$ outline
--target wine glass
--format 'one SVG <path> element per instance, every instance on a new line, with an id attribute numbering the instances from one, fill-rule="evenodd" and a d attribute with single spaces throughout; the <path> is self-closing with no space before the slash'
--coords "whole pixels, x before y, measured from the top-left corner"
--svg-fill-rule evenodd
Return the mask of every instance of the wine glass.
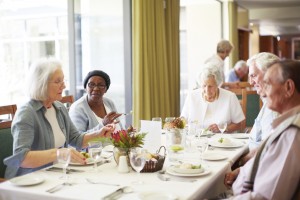
<path id="1" fill-rule="evenodd" d="M 141 148 L 133 148 L 132 150 L 131 148 L 129 155 L 131 167 L 134 168 L 135 171 L 138 172 L 138 173 L 140 177 L 140 173 L 144 167 L 146 162 L 146 160 L 143 154 L 145 150 Z M 133 184 L 143 184 L 143 181 L 139 180 L 135 181 L 134 180 Z"/>
<path id="2" fill-rule="evenodd" d="M 218 127 L 221 132 L 222 135 L 225 131 L 227 127 L 227 123 L 225 122 L 220 122 L 222 123 L 218 123 Z"/>
<path id="3" fill-rule="evenodd" d="M 98 172 L 97 167 L 97 163 L 99 160 L 100 159 L 103 147 L 101 142 L 97 141 L 90 141 L 92 142 L 88 142 L 89 148 L 89 153 L 94 162 L 93 171 Z"/>
<path id="4" fill-rule="evenodd" d="M 66 180 L 68 179 L 67 172 L 67 168 L 70 162 L 71 158 L 71 150 L 67 148 L 61 148 L 63 149 L 58 149 L 57 152 L 57 159 L 58 163 L 62 166 L 63 170 L 63 174 L 65 174 L 61 177 L 60 177 L 61 179 Z"/>

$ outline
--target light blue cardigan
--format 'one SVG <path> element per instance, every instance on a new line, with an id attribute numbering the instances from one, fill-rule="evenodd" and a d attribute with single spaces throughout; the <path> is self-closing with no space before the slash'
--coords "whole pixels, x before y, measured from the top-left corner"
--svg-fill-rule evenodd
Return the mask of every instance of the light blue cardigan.
<path id="1" fill-rule="evenodd" d="M 88 104 L 87 98 L 87 94 L 86 94 L 72 104 L 70 108 L 69 113 L 70 117 L 74 124 L 77 128 L 79 132 L 91 132 L 96 131 L 100 129 L 104 126 L 102 122 L 99 123 L 95 115 Z M 103 97 L 103 101 L 104 105 L 110 109 L 112 111 L 117 112 L 115 105 L 112 100 L 108 99 L 110 98 Z M 124 128 L 123 127 L 121 123 L 119 123 L 119 124 L 122 130 Z"/>

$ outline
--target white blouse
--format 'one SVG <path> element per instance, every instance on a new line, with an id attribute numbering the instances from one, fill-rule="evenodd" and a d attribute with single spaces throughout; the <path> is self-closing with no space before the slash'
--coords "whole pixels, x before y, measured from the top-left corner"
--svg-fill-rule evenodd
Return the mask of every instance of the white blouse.
<path id="1" fill-rule="evenodd" d="M 225 89 L 219 88 L 219 95 L 218 99 L 213 102 L 207 102 L 202 96 L 202 89 L 200 88 L 190 92 L 186 100 L 182 111 L 181 116 L 185 118 L 189 121 L 198 121 L 198 123 L 202 128 L 206 128 L 212 124 L 217 124 L 223 122 L 227 122 L 228 124 L 233 123 L 238 123 L 245 119 L 245 117 L 238 99 L 235 94 Z"/>

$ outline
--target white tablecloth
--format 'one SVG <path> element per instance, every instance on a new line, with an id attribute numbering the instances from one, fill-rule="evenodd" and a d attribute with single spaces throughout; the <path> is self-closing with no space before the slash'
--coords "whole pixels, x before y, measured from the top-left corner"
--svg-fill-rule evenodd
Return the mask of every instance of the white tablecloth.
<path id="1" fill-rule="evenodd" d="M 142 192 L 162 192 L 175 195 L 180 199 L 202 199 L 212 197 L 223 191 L 225 188 L 223 185 L 223 179 L 225 174 L 230 168 L 232 163 L 246 151 L 247 145 L 238 148 L 215 148 L 212 150 L 208 150 L 211 152 L 224 154 L 229 158 L 218 161 L 206 161 L 206 164 L 211 172 L 208 175 L 195 177 L 187 177 L 190 179 L 197 179 L 196 182 L 162 181 L 157 177 L 157 173 L 144 173 L 138 174 L 133 171 L 123 174 L 117 172 L 117 166 L 114 161 L 110 163 L 102 165 L 98 167 L 101 171 L 97 173 L 92 171 L 92 165 L 88 166 L 70 166 L 73 168 L 85 170 L 82 174 L 78 172 L 69 174 L 71 181 L 75 183 L 73 186 L 66 186 L 60 190 L 52 194 L 47 193 L 46 190 L 64 181 L 58 178 L 63 175 L 61 173 L 42 170 L 26 175 L 27 176 L 35 176 L 42 177 L 46 180 L 41 184 L 23 187 L 13 185 L 9 180 L 0 184 L 0 200 L 37 200 L 44 199 L 42 200 L 75 199 L 87 199 L 91 200 L 95 199 L 99 200 L 104 196 L 114 191 L 122 186 L 131 186 L 135 192 L 124 195 L 119 199 L 127 199 L 129 200 L 140 199 Z M 106 182 L 120 184 L 120 187 L 100 184 L 92 184 L 87 182 L 85 178 L 90 178 L 94 180 L 99 180 Z M 143 180 L 144 184 L 138 185 L 133 184 L 133 180 Z M 188 153 L 184 156 L 191 157 L 193 153 Z M 165 162 L 164 168 L 168 167 L 169 162 Z"/>

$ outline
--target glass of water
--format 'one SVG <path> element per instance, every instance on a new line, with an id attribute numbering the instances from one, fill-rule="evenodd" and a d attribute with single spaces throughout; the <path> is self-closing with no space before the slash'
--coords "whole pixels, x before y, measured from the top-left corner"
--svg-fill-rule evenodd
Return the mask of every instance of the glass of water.
<path id="1" fill-rule="evenodd" d="M 61 148 L 63 149 L 58 149 L 57 152 L 57 160 L 60 165 L 61 165 L 63 169 L 63 174 L 65 174 L 61 177 L 60 178 L 64 180 L 68 180 L 69 177 L 67 175 L 67 168 L 70 162 L 71 158 L 71 150 L 67 148 Z"/>
<path id="2" fill-rule="evenodd" d="M 94 165 L 93 167 L 93 171 L 98 172 L 97 167 L 97 163 L 100 159 L 103 147 L 101 142 L 97 141 L 93 141 L 88 143 L 89 147 L 89 154 L 91 158 L 93 158 Z"/>

